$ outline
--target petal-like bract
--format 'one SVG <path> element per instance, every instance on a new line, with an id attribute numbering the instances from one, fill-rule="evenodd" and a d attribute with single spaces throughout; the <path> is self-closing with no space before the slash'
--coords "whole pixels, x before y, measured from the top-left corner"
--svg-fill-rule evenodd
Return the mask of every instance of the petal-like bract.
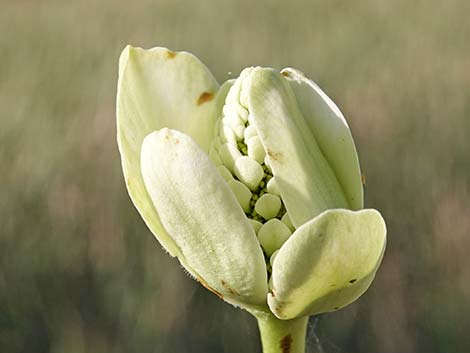
<path id="1" fill-rule="evenodd" d="M 358 211 L 336 209 L 326 211 L 317 217 L 298 228 L 279 251 L 273 263 L 272 282 L 271 290 L 268 296 L 268 303 L 271 310 L 276 316 L 282 319 L 291 319 L 297 317 L 333 311 L 350 304 L 366 291 L 370 285 L 380 264 L 386 244 L 386 231 L 385 224 L 381 216 L 377 211 L 369 209 Z"/>
<path id="2" fill-rule="evenodd" d="M 298 105 L 294 92 L 286 78 L 273 69 L 261 68 L 252 68 L 243 86 L 247 92 L 250 115 L 265 148 L 276 181 L 290 217 L 294 226 L 298 227 L 327 209 L 340 208 L 349 208 L 349 204 L 332 168 L 324 155 Z"/>
<path id="3" fill-rule="evenodd" d="M 254 231 L 233 193 L 205 152 L 188 136 L 175 130 L 163 129 L 146 136 L 142 149 L 142 173 L 146 187 L 165 228 L 181 251 L 187 265 L 203 284 L 226 300 L 234 304 L 246 304 L 259 305 L 266 302 L 267 286 L 266 268 L 263 255 Z"/>
<path id="4" fill-rule="evenodd" d="M 352 210 L 363 209 L 363 188 L 361 175 L 357 153 L 350 129 L 342 113 L 336 105 L 318 86 L 315 82 L 305 76 L 305 74 L 295 69 L 287 68 L 280 72 L 289 82 L 295 94 L 300 109 L 305 119 L 321 150 L 327 159 L 337 178 L 340 183 Z"/>
<path id="5" fill-rule="evenodd" d="M 127 188 L 134 204 L 150 229 L 164 247 L 174 256 L 181 256 L 181 252 L 163 227 L 146 191 L 142 180 L 140 164 L 140 153 L 143 140 L 150 132 L 166 127 L 177 129 L 188 134 L 203 148 L 208 150 L 215 121 L 216 98 L 218 85 L 210 72 L 194 55 L 184 52 L 173 52 L 165 48 L 156 48 L 145 50 L 128 46 L 121 55 L 119 65 L 119 74 L 117 100 L 117 122 L 118 142 Z"/>

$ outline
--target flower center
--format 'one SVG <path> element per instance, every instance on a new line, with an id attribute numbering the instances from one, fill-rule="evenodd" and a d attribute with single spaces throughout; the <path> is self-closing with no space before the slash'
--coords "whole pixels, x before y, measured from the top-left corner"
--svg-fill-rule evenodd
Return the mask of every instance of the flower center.
<path id="1" fill-rule="evenodd" d="M 294 230 L 269 164 L 269 158 L 253 123 L 242 90 L 243 73 L 229 90 L 221 116 L 216 124 L 213 142 L 209 154 L 210 158 L 217 166 L 220 173 L 230 187 L 253 227 L 265 255 L 268 271 L 271 272 L 271 266 L 277 251 L 289 237 Z"/>

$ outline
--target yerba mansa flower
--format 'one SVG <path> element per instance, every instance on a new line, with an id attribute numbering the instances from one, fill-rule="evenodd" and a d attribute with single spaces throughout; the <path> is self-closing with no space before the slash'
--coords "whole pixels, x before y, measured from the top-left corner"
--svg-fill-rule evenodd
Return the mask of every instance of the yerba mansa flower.
<path id="1" fill-rule="evenodd" d="M 273 334 L 281 340 L 290 335 L 289 345 L 301 353 L 307 316 L 336 310 L 353 302 L 369 288 L 383 256 L 386 240 L 386 227 L 377 210 L 363 209 L 363 189 L 357 154 L 348 125 L 337 107 L 315 83 L 297 70 L 285 69 L 280 72 L 269 68 L 253 67 L 243 70 L 237 80 L 230 80 L 219 86 L 207 68 L 194 56 L 185 52 L 173 52 L 165 48 L 145 50 L 128 46 L 123 52 L 120 61 L 117 106 L 118 140 L 127 187 L 134 204 L 150 229 L 165 249 L 180 262 L 200 283 L 226 301 L 249 311 L 259 319 L 265 351 L 271 344 Z"/>

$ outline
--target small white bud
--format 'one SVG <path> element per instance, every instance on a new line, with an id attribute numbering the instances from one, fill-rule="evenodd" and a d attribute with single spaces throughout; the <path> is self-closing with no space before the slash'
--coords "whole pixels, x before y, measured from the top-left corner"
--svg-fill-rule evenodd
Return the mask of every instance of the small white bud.
<path id="1" fill-rule="evenodd" d="M 228 102 L 231 104 L 225 104 L 222 109 L 223 115 L 226 116 L 227 116 L 233 113 L 233 109 L 231 107 L 237 103 Z M 232 94 L 229 91 L 229 93 L 226 98 L 227 99 L 228 99 L 228 95 Z M 232 87 L 233 89 L 233 86 Z"/>
<path id="2" fill-rule="evenodd" d="M 222 121 L 220 125 L 219 131 L 220 137 L 222 142 L 227 143 L 229 143 L 236 146 L 237 144 L 235 134 L 228 124 Z"/>
<path id="3" fill-rule="evenodd" d="M 258 136 L 257 133 L 256 128 L 252 125 L 248 125 L 245 130 L 244 133 L 244 137 L 245 141 L 247 141 L 252 137 Z"/>
<path id="4" fill-rule="evenodd" d="M 275 251 L 279 249 L 290 236 L 291 232 L 287 226 L 282 222 L 278 219 L 274 218 L 263 224 L 257 235 L 260 243 L 263 248 L 269 257 L 270 257 Z"/>
<path id="5" fill-rule="evenodd" d="M 224 105 L 223 110 L 223 114 L 226 116 L 232 115 L 236 115 L 243 123 L 243 124 L 247 122 L 248 120 L 248 111 L 242 106 L 237 102 L 228 102 L 231 104 L 228 104 Z"/>
<path id="6" fill-rule="evenodd" d="M 248 148 L 248 156 L 256 161 L 261 164 L 263 163 L 266 153 L 259 137 L 258 136 L 254 136 L 247 140 L 246 139 L 246 143 Z"/>
<path id="7" fill-rule="evenodd" d="M 230 179 L 228 183 L 229 186 L 235 195 L 242 208 L 245 212 L 249 212 L 250 208 L 250 201 L 252 194 L 251 192 L 246 185 L 234 179 Z"/>
<path id="8" fill-rule="evenodd" d="M 246 110 L 246 106 L 240 105 L 238 105 L 237 108 L 237 112 L 241 120 L 245 123 L 249 120 L 248 119 L 249 114 L 247 108 Z"/>
<path id="9" fill-rule="evenodd" d="M 229 171 L 233 172 L 233 168 L 234 166 L 235 160 L 242 156 L 239 150 L 232 144 L 228 143 L 224 143 L 220 148 L 218 152 L 221 159 L 223 163 L 229 170 Z"/>
<path id="10" fill-rule="evenodd" d="M 227 115 L 223 118 L 224 123 L 226 123 L 232 130 L 234 134 L 237 141 L 239 141 L 243 140 L 245 127 L 243 122 L 239 117 L 238 115 L 234 113 L 229 113 L 231 114 Z"/>
<path id="11" fill-rule="evenodd" d="M 281 201 L 279 197 L 270 193 L 266 193 L 259 198 L 256 202 L 255 207 L 255 211 L 264 218 L 268 220 L 272 218 L 276 217 L 281 207 Z"/>
<path id="12" fill-rule="evenodd" d="M 241 156 L 236 159 L 233 169 L 235 175 L 253 191 L 257 189 L 260 182 L 264 176 L 264 171 L 260 164 L 254 160 L 246 156 Z"/>
<path id="13" fill-rule="evenodd" d="M 280 196 L 280 192 L 276 182 L 275 177 L 274 177 L 270 179 L 267 184 L 267 189 L 268 193 L 274 194 L 275 195 Z"/>
<path id="14" fill-rule="evenodd" d="M 244 132 L 245 129 L 244 124 L 233 129 L 234 133 L 235 136 L 237 141 L 241 141 L 243 140 Z"/>

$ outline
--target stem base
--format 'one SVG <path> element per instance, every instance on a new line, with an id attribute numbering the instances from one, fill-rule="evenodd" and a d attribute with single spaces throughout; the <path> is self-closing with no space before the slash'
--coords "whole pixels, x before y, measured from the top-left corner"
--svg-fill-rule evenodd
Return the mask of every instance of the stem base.
<path id="1" fill-rule="evenodd" d="M 305 342 L 308 317 L 303 317 L 290 320 L 281 320 L 270 314 L 264 314 L 260 315 L 256 315 L 260 332 L 262 345 L 263 349 L 263 353 L 305 353 Z"/>

